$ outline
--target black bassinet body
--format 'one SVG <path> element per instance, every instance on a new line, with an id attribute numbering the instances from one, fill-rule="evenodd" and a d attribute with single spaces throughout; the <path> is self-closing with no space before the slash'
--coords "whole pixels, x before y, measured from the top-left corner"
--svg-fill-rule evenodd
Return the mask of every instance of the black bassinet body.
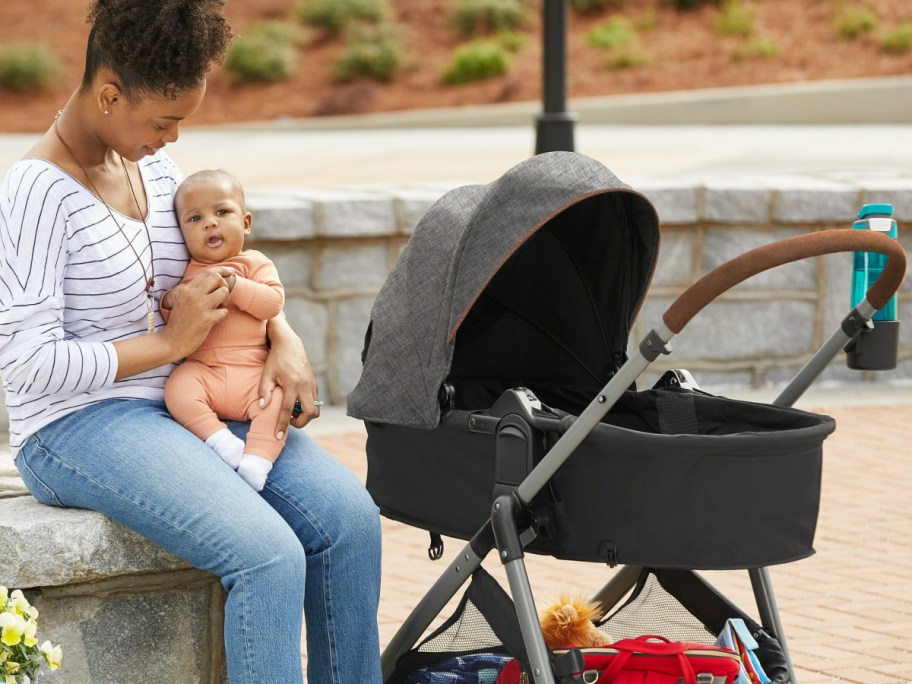
<path id="1" fill-rule="evenodd" d="M 661 568 L 716 569 L 751 568 L 792 561 L 811 555 L 820 497 L 822 441 L 836 427 L 832 418 L 792 409 L 694 393 L 690 402 L 664 395 L 690 395 L 689 390 L 659 389 L 628 393 L 574 452 L 534 503 L 536 515 L 547 523 L 528 550 L 565 559 L 639 565 Z M 436 430 L 368 423 L 368 488 L 384 515 L 421 528 L 462 539 L 470 539 L 489 518 L 496 478 L 496 436 L 471 430 L 470 422 L 487 413 L 457 410 L 448 414 Z M 683 410 L 696 418 L 698 429 L 693 434 L 663 433 L 663 424 L 677 420 Z M 543 435 L 549 443 L 560 436 Z"/>
<path id="2" fill-rule="evenodd" d="M 658 219 L 649 201 L 622 183 L 598 162 L 574 153 L 549 153 L 530 158 L 490 185 L 459 188 L 441 198 L 423 218 L 375 302 L 367 338 L 361 380 L 349 397 L 349 414 L 365 421 L 368 432 L 368 489 L 385 515 L 440 534 L 470 539 L 489 518 L 496 483 L 498 428 L 491 411 L 501 394 L 517 387 L 528 388 L 568 426 L 625 362 L 628 335 L 646 293 L 658 257 Z M 795 410 L 682 391 L 631 389 L 567 460 L 533 504 L 539 534 L 529 549 L 562 558 L 670 568 L 753 568 L 794 560 L 811 554 L 819 500 L 822 441 L 834 428 L 832 419 Z M 559 431 L 534 432 L 539 457 L 561 436 Z"/>

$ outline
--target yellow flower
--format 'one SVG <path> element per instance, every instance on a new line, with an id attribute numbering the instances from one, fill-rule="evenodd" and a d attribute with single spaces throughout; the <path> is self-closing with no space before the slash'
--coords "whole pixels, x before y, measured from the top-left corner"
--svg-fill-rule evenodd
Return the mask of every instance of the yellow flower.
<path id="1" fill-rule="evenodd" d="M 20 615 L 24 615 L 28 614 L 32 607 L 21 591 L 17 589 L 11 592 L 9 596 L 10 605 L 15 613 Z"/>
<path id="2" fill-rule="evenodd" d="M 19 644 L 24 634 L 26 627 L 26 622 L 19 616 L 8 613 L 2 613 L 0 616 L 0 642 L 8 646 L 15 646 Z"/>
<path id="3" fill-rule="evenodd" d="M 7 661 L 4 665 L 7 670 L 10 674 L 15 674 L 20 668 L 20 664 L 16 662 L 12 661 Z"/>
<path id="4" fill-rule="evenodd" d="M 62 649 L 60 645 L 53 647 L 50 641 L 44 641 L 39 648 L 44 656 L 51 670 L 55 670 L 60 666 L 62 659 Z"/>
<path id="5" fill-rule="evenodd" d="M 15 611 L 18 615 L 24 616 L 28 614 L 31 608 L 31 606 L 27 600 L 23 597 L 18 597 L 13 600 L 12 604 Z"/>
<path id="6" fill-rule="evenodd" d="M 9 656 L 9 653 L 4 649 L 0 649 L 0 664 L 2 664 L 6 661 Z"/>
<path id="7" fill-rule="evenodd" d="M 38 639 L 36 637 L 37 627 L 37 623 L 33 621 L 28 621 L 25 626 L 23 637 L 23 642 L 26 647 L 30 648 L 34 646 L 38 643 Z"/>

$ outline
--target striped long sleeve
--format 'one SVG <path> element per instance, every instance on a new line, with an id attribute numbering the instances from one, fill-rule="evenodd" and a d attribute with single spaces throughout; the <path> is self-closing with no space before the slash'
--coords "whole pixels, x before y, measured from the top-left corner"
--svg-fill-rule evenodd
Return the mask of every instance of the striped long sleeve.
<path id="1" fill-rule="evenodd" d="M 171 365 L 117 381 L 115 341 L 146 334 L 149 300 L 145 287 L 148 268 L 155 270 L 155 295 L 177 284 L 188 259 L 173 210 L 173 193 L 181 177 L 169 158 L 161 153 L 139 162 L 148 204 L 147 224 L 111 210 L 69 174 L 44 159 L 24 159 L 9 169 L 0 186 L 0 369 L 10 421 L 10 445 L 14 454 L 29 435 L 60 417 L 107 398 L 160 398 Z M 155 310 L 156 326 L 165 325 Z"/>

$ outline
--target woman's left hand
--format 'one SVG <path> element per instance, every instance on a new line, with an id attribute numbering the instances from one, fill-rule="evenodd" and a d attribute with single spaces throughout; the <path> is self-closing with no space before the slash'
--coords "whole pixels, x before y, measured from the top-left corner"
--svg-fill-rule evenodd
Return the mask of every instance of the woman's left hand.
<path id="1" fill-rule="evenodd" d="M 276 435 L 279 440 L 286 432 L 289 424 L 301 428 L 320 415 L 317 384 L 301 340 L 294 332 L 283 316 L 279 316 L 268 321 L 268 334 L 270 342 L 270 352 L 265 364 L 259 387 L 259 391 L 261 406 L 267 406 L 272 397 L 273 390 L 277 384 L 283 389 L 282 407 L 276 427 Z M 301 407 L 300 413 L 295 410 L 296 401 Z"/>

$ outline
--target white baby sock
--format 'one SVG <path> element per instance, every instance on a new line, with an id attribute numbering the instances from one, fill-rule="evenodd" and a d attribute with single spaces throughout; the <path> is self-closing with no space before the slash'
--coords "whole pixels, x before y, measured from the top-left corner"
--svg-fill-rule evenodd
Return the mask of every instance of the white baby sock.
<path id="1" fill-rule="evenodd" d="M 221 428 L 204 441 L 211 448 L 230 466 L 236 470 L 239 466 L 241 462 L 245 444 L 243 440 L 235 436 L 226 428 Z"/>
<path id="2" fill-rule="evenodd" d="M 239 475 L 253 488 L 257 491 L 261 491 L 265 484 L 267 477 L 273 466 L 271 462 L 260 456 L 244 453 L 239 466 L 237 470 Z"/>

